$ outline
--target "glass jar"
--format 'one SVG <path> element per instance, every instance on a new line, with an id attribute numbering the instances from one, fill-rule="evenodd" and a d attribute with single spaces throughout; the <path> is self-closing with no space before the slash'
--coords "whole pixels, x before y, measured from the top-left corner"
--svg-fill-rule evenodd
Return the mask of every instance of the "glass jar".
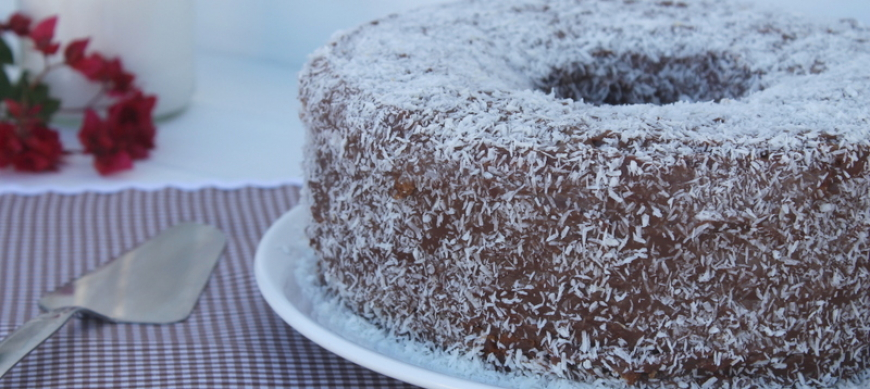
<path id="1" fill-rule="evenodd" d="M 192 0 L 19 0 L 19 10 L 32 18 L 34 24 L 50 16 L 58 16 L 54 41 L 62 45 L 59 53 L 51 57 L 52 62 L 63 61 L 63 48 L 74 39 L 91 38 L 86 53 L 97 50 L 107 58 L 119 57 L 125 68 L 136 76 L 135 83 L 144 93 L 156 95 L 158 99 L 154 112 L 157 119 L 181 112 L 189 103 L 193 94 L 195 82 L 194 45 L 194 5 Z M 52 96 L 62 100 L 60 118 L 75 119 L 80 112 L 99 93 L 99 86 L 67 68 L 63 67 L 51 72 L 46 78 Z M 21 66 L 32 73 L 41 71 L 45 65 L 43 55 L 24 44 L 22 48 Z"/>

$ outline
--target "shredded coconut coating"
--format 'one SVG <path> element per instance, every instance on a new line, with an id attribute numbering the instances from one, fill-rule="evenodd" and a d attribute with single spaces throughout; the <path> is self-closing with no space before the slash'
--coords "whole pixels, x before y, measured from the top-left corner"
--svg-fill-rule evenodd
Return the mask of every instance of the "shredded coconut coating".
<path id="1" fill-rule="evenodd" d="M 495 368 L 587 381 L 613 378 L 615 386 L 732 388 L 741 387 L 823 387 L 847 379 L 870 365 L 870 30 L 852 21 L 825 23 L 758 11 L 730 2 L 614 0 L 476 0 L 426 8 L 382 19 L 338 35 L 313 55 L 299 77 L 303 119 L 309 130 L 305 169 L 313 220 L 307 231 L 320 262 L 323 280 L 350 308 L 391 331 L 489 361 Z"/>

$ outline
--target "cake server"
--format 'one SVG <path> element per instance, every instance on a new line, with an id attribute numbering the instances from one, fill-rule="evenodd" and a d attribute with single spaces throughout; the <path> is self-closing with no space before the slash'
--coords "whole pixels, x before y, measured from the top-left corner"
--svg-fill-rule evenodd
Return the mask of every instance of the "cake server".
<path id="1" fill-rule="evenodd" d="M 79 312 L 92 315 L 115 323 L 168 324 L 184 320 L 190 315 L 226 244 L 226 239 L 223 233 L 212 226 L 195 223 L 182 223 L 168 229 L 114 260 L 58 289 L 43 296 L 38 303 L 46 312 L 27 322 L 0 342 L 0 377 L 56 331 L 72 317 Z"/>

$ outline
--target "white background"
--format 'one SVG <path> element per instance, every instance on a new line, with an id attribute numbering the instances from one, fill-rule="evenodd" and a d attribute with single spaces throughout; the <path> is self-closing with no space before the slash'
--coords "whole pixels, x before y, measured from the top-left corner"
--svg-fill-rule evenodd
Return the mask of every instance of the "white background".
<path id="1" fill-rule="evenodd" d="M 190 107 L 179 116 L 159 123 L 157 147 L 149 160 L 138 163 L 134 170 L 107 177 L 96 175 L 86 156 L 71 156 L 61 171 L 44 174 L 28 174 L 0 171 L 0 193 L 78 192 L 85 190 L 115 190 L 133 187 L 151 189 L 169 186 L 192 188 L 207 186 L 234 187 L 242 185 L 275 185 L 301 181 L 301 151 L 304 140 L 304 131 L 298 117 L 298 103 L 296 99 L 296 74 L 309 53 L 325 43 L 335 31 L 349 28 L 385 15 L 440 0 L 195 0 L 196 5 L 197 89 Z M 756 0 L 756 5 L 777 9 L 781 12 L 803 13 L 822 19 L 854 18 L 870 26 L 870 0 Z M 0 0 L 0 18 L 5 19 L 15 8 L 15 0 Z M 65 144 L 75 146 L 75 127 L 61 130 Z"/>
<path id="2" fill-rule="evenodd" d="M 217 0 L 194 0 L 197 11 L 196 29 L 198 47 L 204 51 L 265 59 L 292 66 L 299 66 L 304 60 L 306 55 L 324 43 L 337 30 L 346 29 L 382 16 L 423 5 L 444 2 L 444 0 Z M 786 12 L 799 13 L 821 18 L 853 18 L 870 26 L 870 0 L 746 0 L 746 2 Z M 16 0 L 0 0 L 0 15 L 4 18 L 16 8 Z"/>
<path id="3" fill-rule="evenodd" d="M 265 58 L 297 66 L 305 59 L 305 55 L 320 46 L 336 30 L 349 28 L 384 15 L 425 4 L 440 3 L 444 0 L 319 0 L 315 1 L 295 0 L 197 0 L 199 46 L 206 50 Z M 821 18 L 854 18 L 870 26 L 870 0 L 746 0 L 746 2 L 787 12 L 801 13 Z"/>

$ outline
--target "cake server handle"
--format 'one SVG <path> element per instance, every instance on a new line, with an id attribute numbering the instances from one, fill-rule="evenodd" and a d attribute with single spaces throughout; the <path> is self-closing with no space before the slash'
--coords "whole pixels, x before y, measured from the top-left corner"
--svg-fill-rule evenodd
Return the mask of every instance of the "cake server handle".
<path id="1" fill-rule="evenodd" d="M 41 344 L 60 328 L 82 308 L 75 307 L 65 307 L 52 310 L 41 314 L 31 319 L 13 332 L 0 342 L 0 377 L 2 377 L 17 363 L 34 349 Z"/>

